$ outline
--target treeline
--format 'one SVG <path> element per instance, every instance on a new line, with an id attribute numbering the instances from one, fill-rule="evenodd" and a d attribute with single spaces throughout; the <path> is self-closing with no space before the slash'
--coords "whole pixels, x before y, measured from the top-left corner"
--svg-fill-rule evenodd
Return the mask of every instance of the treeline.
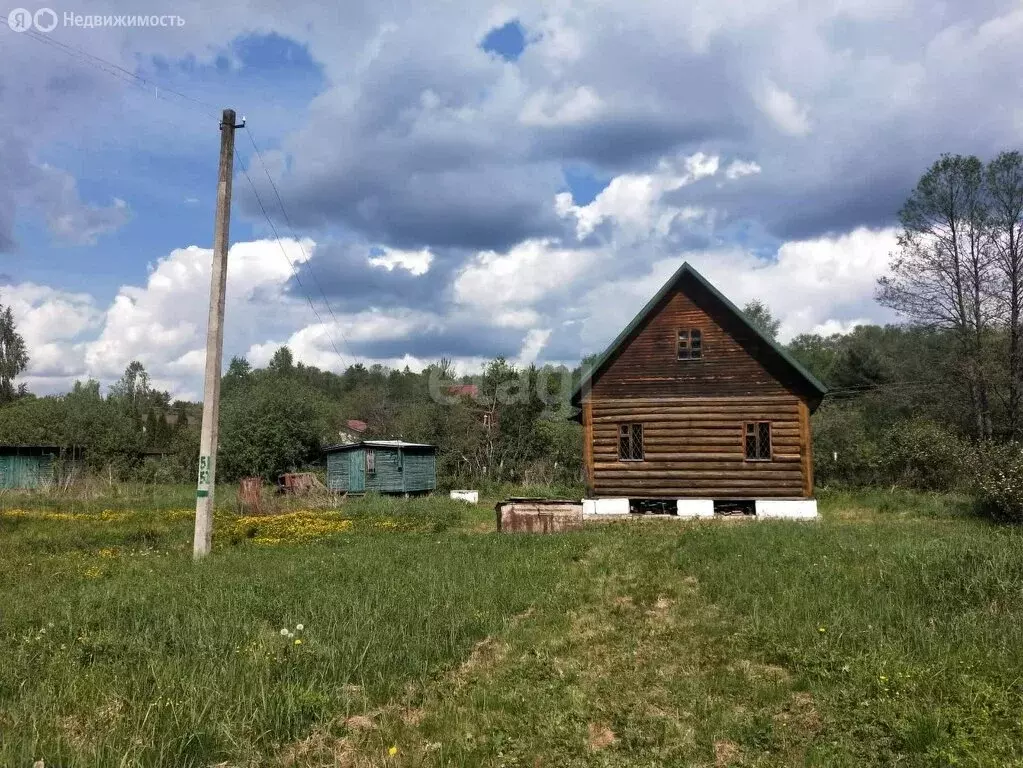
<path id="1" fill-rule="evenodd" d="M 227 482 L 258 475 L 273 482 L 281 473 L 323 466 L 323 448 L 343 441 L 350 419 L 367 423 L 362 438 L 392 438 L 435 444 L 439 447 L 438 473 L 443 484 L 456 485 L 486 482 L 576 483 L 582 467 L 579 425 L 569 421 L 565 394 L 577 372 L 551 366 L 518 369 L 501 358 L 490 363 L 478 377 L 457 377 L 446 360 L 419 372 L 356 364 L 339 374 L 295 362 L 289 348 L 279 348 L 266 368 L 254 369 L 242 358 L 232 359 L 222 380 L 218 478 Z M 133 361 L 120 381 L 103 394 L 97 381 L 77 382 L 67 395 L 36 397 L 25 393 L 0 407 L 0 444 L 52 444 L 77 448 L 87 470 L 122 479 L 170 482 L 192 482 L 197 468 L 201 404 L 178 401 L 171 404 L 169 394 L 151 389 L 143 364 Z"/>

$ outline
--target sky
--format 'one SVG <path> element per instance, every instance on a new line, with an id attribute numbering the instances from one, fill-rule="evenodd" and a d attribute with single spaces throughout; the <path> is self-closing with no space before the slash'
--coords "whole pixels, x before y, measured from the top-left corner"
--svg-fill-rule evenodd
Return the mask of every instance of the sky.
<path id="1" fill-rule="evenodd" d="M 0 302 L 12 307 L 32 358 L 24 379 L 34 393 L 57 393 L 90 376 L 109 385 L 134 358 L 143 362 L 157 387 L 196 400 L 202 386 L 221 108 L 232 107 L 247 124 L 237 132 L 224 362 L 237 354 L 260 366 L 284 343 L 300 361 L 337 371 L 355 362 L 418 369 L 443 357 L 470 373 L 492 358 L 572 364 L 604 347 L 686 259 L 738 305 L 759 298 L 780 318 L 783 341 L 801 333 L 843 333 L 862 323 L 895 321 L 872 297 L 896 244 L 898 209 L 922 173 L 943 152 L 992 155 L 1023 146 L 1023 4 L 1007 1 L 834 0 L 810 3 L 781 0 L 608 0 L 493 3 L 473 0 L 353 2 L 171 0 L 144 13 L 173 16 L 181 25 L 67 24 L 74 15 L 132 19 L 142 11 L 123 0 L 91 0 L 87 5 L 50 5 L 58 24 L 48 32 L 24 33 L 0 21 Z M 44 6 L 23 0 L 18 6 L 33 14 Z"/>

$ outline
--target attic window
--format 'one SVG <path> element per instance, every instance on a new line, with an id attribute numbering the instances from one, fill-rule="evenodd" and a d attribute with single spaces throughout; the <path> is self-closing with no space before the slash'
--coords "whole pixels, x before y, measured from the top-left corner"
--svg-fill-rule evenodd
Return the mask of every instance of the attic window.
<path id="1" fill-rule="evenodd" d="M 619 461 L 642 461 L 644 457 L 643 444 L 643 424 L 621 424 L 619 427 Z"/>
<path id="2" fill-rule="evenodd" d="M 702 359 L 702 332 L 698 329 L 682 329 L 678 331 L 677 344 L 677 360 L 691 360 Z"/>
<path id="3" fill-rule="evenodd" d="M 771 447 L 771 423 L 764 421 L 759 422 L 745 422 L 744 429 L 745 457 L 747 461 L 770 461 L 772 456 Z"/>

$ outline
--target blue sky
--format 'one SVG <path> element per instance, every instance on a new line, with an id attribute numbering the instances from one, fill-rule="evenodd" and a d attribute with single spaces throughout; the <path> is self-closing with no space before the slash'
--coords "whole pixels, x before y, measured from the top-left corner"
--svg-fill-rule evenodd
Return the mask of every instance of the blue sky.
<path id="1" fill-rule="evenodd" d="M 238 131 L 237 155 L 286 242 L 275 241 L 244 175 L 236 174 L 227 350 L 260 364 L 283 342 L 305 361 L 336 370 L 353 361 L 417 367 L 446 356 L 468 371 L 497 354 L 519 362 L 575 362 L 608 342 L 684 258 L 693 262 L 736 302 L 760 297 L 783 319 L 782 334 L 846 331 L 857 323 L 892 320 L 871 298 L 895 242 L 897 208 L 919 176 L 942 151 L 989 155 L 1023 145 L 1023 87 L 1003 75 L 1019 68 L 1023 11 L 1013 2 L 933 5 L 912 0 L 825 4 L 696 0 L 684 7 L 658 0 L 596 6 L 572 0 L 553 10 L 543 3 L 349 4 L 342 8 L 297 2 L 176 3 L 184 27 L 90 29 L 61 26 L 47 34 L 50 44 L 0 26 L 0 301 L 14 307 L 33 355 L 27 382 L 36 392 L 62 391 L 78 377 L 110 381 L 136 357 L 175 395 L 195 396 L 201 371 L 220 108 L 234 106 L 260 145 L 267 169 L 253 155 L 249 133 Z M 90 13 L 134 13 L 115 0 L 104 0 Z M 285 202 L 294 230 L 283 222 L 267 173 Z"/>

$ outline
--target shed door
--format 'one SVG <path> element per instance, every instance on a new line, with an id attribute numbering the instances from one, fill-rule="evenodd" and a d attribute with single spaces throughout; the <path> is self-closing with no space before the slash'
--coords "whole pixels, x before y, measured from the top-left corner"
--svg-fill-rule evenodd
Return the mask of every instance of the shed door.
<path id="1" fill-rule="evenodd" d="M 349 492 L 360 493 L 365 491 L 365 463 L 364 452 L 360 450 L 350 450 L 348 453 L 349 469 Z"/>

